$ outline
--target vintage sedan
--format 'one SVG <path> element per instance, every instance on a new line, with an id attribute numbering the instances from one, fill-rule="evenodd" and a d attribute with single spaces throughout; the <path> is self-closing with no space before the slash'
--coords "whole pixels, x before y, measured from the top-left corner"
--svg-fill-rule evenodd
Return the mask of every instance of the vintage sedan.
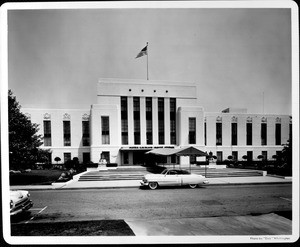
<path id="1" fill-rule="evenodd" d="M 30 195 L 28 191 L 22 190 L 11 190 L 10 193 L 10 214 L 11 216 L 16 215 L 25 211 L 31 208 L 33 205 L 32 201 L 30 199 Z"/>
<path id="2" fill-rule="evenodd" d="M 193 174 L 186 170 L 176 169 L 166 169 L 160 174 L 147 174 L 143 177 L 141 182 L 141 186 L 147 186 L 151 189 L 153 190 L 157 188 L 159 187 L 157 186 L 179 186 L 188 185 L 192 188 L 196 188 L 199 185 L 204 185 L 209 183 L 207 179 L 204 176 L 196 174 Z"/>

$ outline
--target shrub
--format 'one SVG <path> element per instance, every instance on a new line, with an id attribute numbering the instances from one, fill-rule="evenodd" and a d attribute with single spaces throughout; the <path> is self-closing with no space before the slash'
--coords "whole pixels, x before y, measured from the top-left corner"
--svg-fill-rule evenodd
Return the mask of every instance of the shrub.
<path id="1" fill-rule="evenodd" d="M 116 163 L 108 163 L 107 162 L 106 167 L 117 167 L 119 165 Z"/>

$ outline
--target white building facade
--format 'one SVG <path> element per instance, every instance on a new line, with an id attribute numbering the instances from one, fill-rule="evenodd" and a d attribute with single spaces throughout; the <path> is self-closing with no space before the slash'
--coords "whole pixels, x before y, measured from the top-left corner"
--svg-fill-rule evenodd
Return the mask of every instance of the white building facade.
<path id="1" fill-rule="evenodd" d="M 22 112 L 26 114 L 32 122 L 39 124 L 39 132 L 44 138 L 43 148 L 51 149 L 51 160 L 54 164 L 56 156 L 61 159 L 60 164 L 77 156 L 79 161 L 85 163 L 90 161 L 96 163 L 103 157 L 110 163 L 116 163 L 120 166 L 127 165 L 139 165 L 154 162 L 145 152 L 153 149 L 162 147 L 175 148 L 192 146 L 206 152 L 211 152 L 221 161 L 227 159 L 229 155 L 240 161 L 245 154 L 250 159 L 256 159 L 259 154 L 270 160 L 282 150 L 282 144 L 288 143 L 291 133 L 291 117 L 287 115 L 255 114 L 247 114 L 247 109 L 238 109 L 228 108 L 219 113 L 207 113 L 198 105 L 196 85 L 192 83 L 139 80 L 100 79 L 98 83 L 97 102 L 88 109 L 35 109 L 23 108 Z M 188 157 L 170 158 L 168 161 L 187 165 L 190 161 Z"/>

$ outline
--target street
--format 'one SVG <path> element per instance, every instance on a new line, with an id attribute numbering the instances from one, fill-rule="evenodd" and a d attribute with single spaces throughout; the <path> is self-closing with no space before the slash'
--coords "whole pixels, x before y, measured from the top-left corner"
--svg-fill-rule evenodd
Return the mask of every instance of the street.
<path id="1" fill-rule="evenodd" d="M 188 218 L 220 216 L 257 215 L 266 213 L 292 210 L 292 184 L 277 184 L 267 185 L 263 185 L 216 186 L 209 186 L 195 189 L 185 188 L 161 188 L 155 191 L 136 188 L 106 189 L 53 190 L 37 191 L 30 191 L 31 197 L 34 204 L 30 215 L 22 218 L 17 218 L 12 220 L 13 223 L 22 223 L 67 221 L 88 220 L 117 219 L 161 219 Z"/>

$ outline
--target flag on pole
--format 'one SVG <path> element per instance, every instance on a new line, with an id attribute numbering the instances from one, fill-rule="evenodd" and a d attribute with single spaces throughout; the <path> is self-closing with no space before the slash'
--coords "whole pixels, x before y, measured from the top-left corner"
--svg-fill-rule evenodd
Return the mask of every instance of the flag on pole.
<path id="1" fill-rule="evenodd" d="M 137 58 L 142 57 L 140 56 L 148 55 L 147 50 L 147 46 L 149 45 L 146 46 L 140 51 L 136 57 Z"/>

